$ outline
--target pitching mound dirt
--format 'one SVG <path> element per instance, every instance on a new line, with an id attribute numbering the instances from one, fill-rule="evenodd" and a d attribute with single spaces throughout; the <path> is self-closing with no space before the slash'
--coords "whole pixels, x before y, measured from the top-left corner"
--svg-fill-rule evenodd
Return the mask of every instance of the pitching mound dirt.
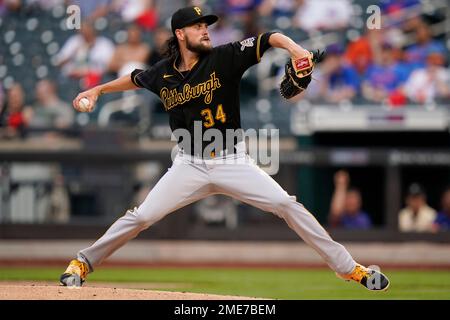
<path id="1" fill-rule="evenodd" d="M 145 289 L 145 284 L 138 284 L 144 289 L 132 289 L 122 288 L 127 284 L 102 284 L 96 283 L 87 285 L 81 288 L 73 289 L 56 285 L 54 283 L 36 282 L 4 282 L 0 284 L 0 300 L 248 300 L 257 298 L 234 296 L 229 296 L 209 294 L 203 294 L 184 292 L 170 292 L 149 290 Z M 154 287 L 154 284 L 149 284 L 148 288 Z M 134 284 L 129 287 L 136 287 Z"/>

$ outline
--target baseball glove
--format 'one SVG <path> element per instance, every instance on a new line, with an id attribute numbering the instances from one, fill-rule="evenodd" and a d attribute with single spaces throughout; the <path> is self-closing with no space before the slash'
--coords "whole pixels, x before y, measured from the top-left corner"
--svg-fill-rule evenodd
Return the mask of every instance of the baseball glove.
<path id="1" fill-rule="evenodd" d="M 324 57 L 324 52 L 319 50 L 314 51 L 316 52 L 310 52 L 304 56 L 300 57 L 293 57 L 289 59 L 285 66 L 285 74 L 280 85 L 280 93 L 284 98 L 289 99 L 295 96 L 305 90 L 308 86 L 311 81 L 312 73 L 314 68 L 316 64 L 322 61 Z"/>

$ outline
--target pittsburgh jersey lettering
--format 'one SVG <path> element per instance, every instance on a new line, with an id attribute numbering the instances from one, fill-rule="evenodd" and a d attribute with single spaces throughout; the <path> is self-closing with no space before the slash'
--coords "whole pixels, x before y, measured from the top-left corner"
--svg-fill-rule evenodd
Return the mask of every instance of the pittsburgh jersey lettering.
<path id="1" fill-rule="evenodd" d="M 203 94 L 205 96 L 204 100 L 205 104 L 210 104 L 213 98 L 213 91 L 221 87 L 221 84 L 219 79 L 214 72 L 210 74 L 210 79 L 204 82 L 200 83 L 195 86 L 191 87 L 188 83 L 183 86 L 182 92 L 178 92 L 176 88 L 170 90 L 166 87 L 163 87 L 160 92 L 160 97 L 163 103 L 166 110 L 169 110 L 178 105 L 184 104 L 192 99 L 199 97 Z"/>

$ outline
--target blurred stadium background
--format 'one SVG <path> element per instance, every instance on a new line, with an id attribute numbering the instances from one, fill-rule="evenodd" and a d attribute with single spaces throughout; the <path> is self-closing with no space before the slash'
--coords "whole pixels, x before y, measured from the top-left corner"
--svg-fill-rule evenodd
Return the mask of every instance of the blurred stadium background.
<path id="1" fill-rule="evenodd" d="M 180 6 L 195 4 L 220 15 L 223 21 L 210 31 L 214 44 L 240 40 L 267 30 L 280 30 L 308 49 L 327 49 L 327 59 L 315 73 L 313 82 L 305 96 L 293 101 L 283 101 L 278 92 L 278 86 L 287 56 L 280 50 L 267 51 L 262 62 L 246 73 L 241 84 L 241 111 L 244 128 L 278 128 L 280 132 L 280 171 L 273 177 L 290 193 L 296 195 L 338 241 L 343 242 L 358 260 L 372 264 L 415 267 L 450 268 L 450 137 L 449 133 L 450 87 L 449 51 L 450 45 L 450 8 L 448 0 L 388 0 L 384 1 L 350 0 L 265 0 L 191 1 L 125 0 L 79 1 L 49 0 L 0 0 L 0 264 L 64 262 L 101 235 L 114 220 L 139 203 L 170 165 L 171 142 L 167 117 L 156 98 L 145 91 L 101 96 L 93 114 L 74 114 L 70 102 L 80 91 L 128 72 L 137 66 L 154 64 L 160 57 L 161 45 L 169 34 L 170 16 Z M 281 219 L 225 197 L 214 196 L 179 210 L 145 231 L 111 258 L 110 263 L 253 264 L 323 266 L 321 258 L 300 241 Z M 72 4 L 80 5 L 83 22 L 81 30 L 67 30 L 68 7 Z M 382 11 L 381 30 L 368 30 L 365 23 L 374 12 L 366 9 L 375 3 Z M 331 205 L 338 189 L 346 194 L 344 203 Z"/>

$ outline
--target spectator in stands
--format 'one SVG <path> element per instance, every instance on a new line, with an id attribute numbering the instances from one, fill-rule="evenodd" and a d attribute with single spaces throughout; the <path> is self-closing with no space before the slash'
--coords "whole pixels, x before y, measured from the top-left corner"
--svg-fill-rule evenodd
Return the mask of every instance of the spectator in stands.
<path id="1" fill-rule="evenodd" d="M 151 66 L 163 59 L 163 53 L 165 49 L 167 41 L 172 35 L 172 34 L 168 29 L 163 27 L 159 27 L 159 28 L 155 30 L 153 37 L 154 42 L 154 46 L 151 50 L 148 57 L 147 58 L 147 65 Z"/>
<path id="2" fill-rule="evenodd" d="M 388 102 L 390 104 L 404 104 L 406 99 L 397 98 L 400 92 L 402 86 L 407 79 L 410 71 L 406 66 L 395 59 L 393 47 L 388 43 L 383 43 L 379 62 L 374 62 L 367 70 L 362 87 L 362 92 L 365 99 L 378 103 Z"/>
<path id="3" fill-rule="evenodd" d="M 24 91 L 21 85 L 15 82 L 7 92 L 7 99 L 3 117 L 4 124 L 0 132 L 0 137 L 7 138 L 16 138 L 25 136 L 25 129 L 27 125 L 25 117 L 23 111 L 25 107 L 25 96 Z"/>
<path id="4" fill-rule="evenodd" d="M 295 12 L 296 7 L 299 1 L 297 0 L 263 0 L 259 8 L 259 13 L 263 16 L 270 16 L 275 18 L 280 17 L 292 17 Z"/>
<path id="5" fill-rule="evenodd" d="M 63 129 L 71 127 L 74 121 L 74 112 L 72 107 L 68 104 L 60 99 L 57 94 L 55 85 L 52 81 L 44 79 L 46 80 L 40 80 L 36 85 L 35 91 L 36 101 L 32 108 L 28 108 L 24 111 L 26 115 L 28 124 L 30 128 L 46 128 L 50 129 L 54 128 Z"/>
<path id="6" fill-rule="evenodd" d="M 155 32 L 153 36 L 154 46 L 151 50 L 149 55 L 147 58 L 147 65 L 151 66 L 155 64 L 165 57 L 163 55 L 167 45 L 167 41 L 172 35 L 171 31 L 164 27 L 159 27 Z M 152 109 L 153 113 L 161 114 L 165 113 L 164 105 L 160 99 L 152 99 L 151 106 L 152 104 Z"/>
<path id="7" fill-rule="evenodd" d="M 404 86 L 404 91 L 407 97 L 412 101 L 416 103 L 425 104 L 433 103 L 436 100 L 442 99 L 443 100 L 450 97 L 450 78 L 449 71 L 444 67 L 445 57 L 439 52 L 430 52 L 427 57 L 425 67 L 415 70 L 409 77 Z"/>
<path id="8" fill-rule="evenodd" d="M 240 31 L 234 28 L 232 24 L 230 24 L 228 19 L 226 15 L 220 14 L 219 16 L 219 20 L 213 25 L 209 31 L 210 36 L 213 46 L 217 46 L 236 41 L 242 37 L 242 35 Z"/>
<path id="9" fill-rule="evenodd" d="M 426 60 L 430 53 L 441 53 L 445 58 L 447 55 L 447 51 L 443 43 L 433 39 L 431 35 L 431 31 L 429 25 L 422 20 L 420 20 L 417 24 L 415 28 L 415 43 L 406 50 L 406 58 L 409 63 L 413 64 L 415 68 L 424 68 Z"/>
<path id="10" fill-rule="evenodd" d="M 36 6 L 43 10 L 47 11 L 51 11 L 55 6 L 62 5 L 64 6 L 67 2 L 66 0 L 27 0 L 27 5 L 30 6 Z"/>
<path id="11" fill-rule="evenodd" d="M 296 2 L 298 2 L 297 11 L 293 19 L 293 23 L 294 27 L 302 29 L 306 31 L 323 30 L 336 30 L 346 28 L 349 24 L 353 11 L 350 1 L 346 0 L 323 0 L 319 1 L 315 0 L 301 0 Z"/>
<path id="12" fill-rule="evenodd" d="M 420 0 L 381 0 L 379 4 L 381 8 L 382 14 L 389 15 L 389 18 L 398 21 L 405 20 L 408 16 L 408 10 L 415 6 L 420 5 Z"/>
<path id="13" fill-rule="evenodd" d="M 260 30 L 259 25 L 259 18 L 258 9 L 261 4 L 263 0 L 226 0 L 219 7 L 217 11 L 223 12 L 226 17 L 227 15 L 232 25 L 240 24 L 243 34 L 243 38 L 249 37 L 259 33 Z"/>
<path id="14" fill-rule="evenodd" d="M 420 4 L 420 0 L 381 0 L 380 3 L 381 8 L 384 14 L 392 14 L 400 10 L 403 10 L 419 4 Z"/>
<path id="15" fill-rule="evenodd" d="M 377 60 L 376 57 L 380 53 L 381 47 L 380 43 L 384 42 L 383 41 L 383 31 L 380 29 L 367 29 L 366 33 L 362 36 L 354 41 L 350 42 L 346 48 L 345 58 L 348 63 L 352 65 L 361 77 L 365 75 L 367 68 Z"/>
<path id="16" fill-rule="evenodd" d="M 443 194 L 442 193 L 441 202 L 441 211 L 439 211 L 436 218 L 434 222 L 434 230 L 437 231 L 450 231 L 450 187 L 447 187 Z"/>
<path id="17" fill-rule="evenodd" d="M 146 60 L 150 51 L 150 47 L 142 41 L 140 28 L 136 25 L 131 25 L 127 31 L 127 42 L 118 46 L 117 46 L 109 64 L 109 70 L 117 73 L 119 77 L 132 72 L 135 69 L 146 69 Z"/>
<path id="18" fill-rule="evenodd" d="M 426 198 L 426 194 L 422 186 L 417 183 L 414 183 L 409 186 L 406 201 L 406 207 L 399 212 L 399 229 L 403 232 L 429 232 L 433 231 L 433 222 L 436 217 L 436 211 L 427 204 Z"/>
<path id="19" fill-rule="evenodd" d="M 109 7 L 111 3 L 111 0 L 97 0 L 93 1 L 79 0 L 69 0 L 69 4 L 73 5 L 77 5 L 80 9 L 82 20 L 87 20 L 92 22 L 96 19 L 105 16 L 109 11 Z"/>
<path id="20" fill-rule="evenodd" d="M 225 3 L 226 15 L 232 17 L 236 16 L 240 17 L 249 16 L 253 11 L 257 10 L 263 1 L 261 0 L 226 0 Z"/>
<path id="21" fill-rule="evenodd" d="M 56 59 L 58 65 L 62 67 L 62 73 L 66 76 L 83 80 L 83 87 L 88 88 L 97 85 L 106 69 L 114 52 L 114 44 L 108 39 L 101 36 L 97 36 L 94 28 L 92 24 L 87 22 L 83 22 L 79 34 L 70 37 L 63 46 L 61 50 L 57 55 Z"/>
<path id="22" fill-rule="evenodd" d="M 8 12 L 19 12 L 22 8 L 22 0 L 4 0 L 4 3 L 0 2 L 0 13 L 8 14 Z"/>
<path id="23" fill-rule="evenodd" d="M 321 65 L 316 70 L 314 74 L 314 79 L 311 84 L 306 93 L 306 98 L 322 101 L 329 103 L 338 103 L 353 99 L 359 90 L 359 78 L 355 69 L 350 65 L 344 61 L 343 54 L 343 48 L 337 44 L 329 46 L 326 50 L 327 54 L 325 59 Z"/>
<path id="24" fill-rule="evenodd" d="M 369 229 L 372 225 L 371 220 L 368 214 L 361 209 L 362 205 L 362 201 L 360 192 L 357 188 L 349 187 L 350 179 L 348 172 L 341 170 L 335 173 L 334 179 L 335 189 L 332 197 L 329 220 L 331 227 L 342 227 L 348 229 Z"/>
<path id="25" fill-rule="evenodd" d="M 121 15 L 122 20 L 128 23 L 135 23 L 140 27 L 148 31 L 153 30 L 158 26 L 159 14 L 154 0 L 114 0 L 111 6 L 111 10 Z"/>
<path id="26" fill-rule="evenodd" d="M 0 17 L 1 17 L 6 13 L 7 9 L 5 2 L 2 0 L 0 0 Z"/>

